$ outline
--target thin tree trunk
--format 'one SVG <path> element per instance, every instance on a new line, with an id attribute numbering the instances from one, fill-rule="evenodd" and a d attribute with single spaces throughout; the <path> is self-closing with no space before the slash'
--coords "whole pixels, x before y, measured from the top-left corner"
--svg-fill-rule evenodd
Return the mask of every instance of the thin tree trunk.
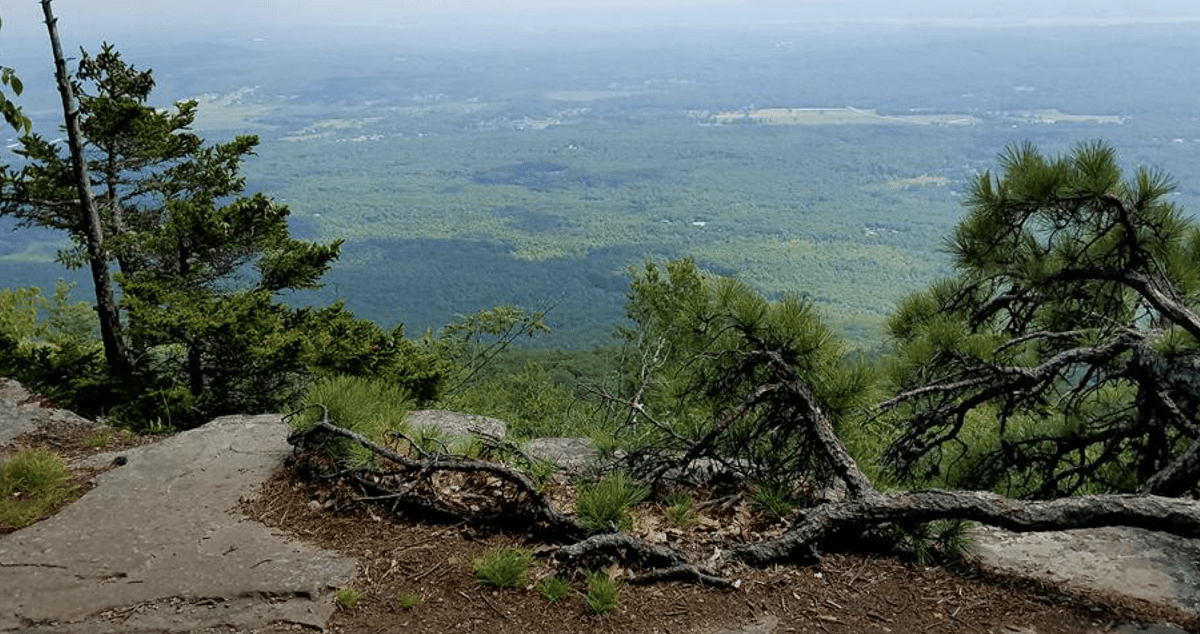
<path id="1" fill-rule="evenodd" d="M 71 156 L 81 208 L 87 227 L 86 243 L 95 290 L 97 310 L 106 359 L 111 369 L 119 373 L 126 373 L 131 366 L 122 331 L 119 311 L 116 305 L 112 279 L 104 244 L 104 233 L 91 188 L 91 184 L 86 162 L 83 156 L 83 145 L 79 123 L 79 112 L 57 31 L 57 21 L 52 12 L 50 0 L 42 0 L 41 4 L 50 39 L 55 62 L 57 84 L 61 97 Z"/>

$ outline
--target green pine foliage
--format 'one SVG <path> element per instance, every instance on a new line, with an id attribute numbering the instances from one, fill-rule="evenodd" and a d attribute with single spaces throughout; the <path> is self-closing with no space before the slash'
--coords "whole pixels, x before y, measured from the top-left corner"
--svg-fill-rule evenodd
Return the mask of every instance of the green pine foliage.
<path id="1" fill-rule="evenodd" d="M 102 350 L 96 330 L 95 313 L 86 303 L 70 300 L 71 286 L 61 281 L 56 286 L 52 297 L 47 297 L 36 288 L 0 289 L 0 375 L 18 380 L 27 387 L 57 402 L 72 403 L 79 389 L 95 382 L 103 373 Z"/>
<path id="2" fill-rule="evenodd" d="M 1011 147 L 999 157 L 1000 174 L 982 173 L 973 181 L 966 204 L 969 212 L 948 242 L 958 274 L 906 299 L 888 322 L 896 352 L 886 365 L 891 390 L 900 396 L 888 403 L 892 442 L 883 458 L 894 476 L 942 486 L 992 489 L 1008 494 L 1042 498 L 1081 493 L 1142 491 L 1175 494 L 1196 490 L 1197 467 L 1183 457 L 1194 449 L 1196 376 L 1193 364 L 1200 332 L 1200 285 L 1195 264 L 1200 256 L 1200 229 L 1169 199 L 1176 185 L 1166 174 L 1143 168 L 1126 177 L 1111 146 L 1090 141 L 1059 157 L 1046 156 L 1029 143 Z"/>
<path id="3" fill-rule="evenodd" d="M 791 404 L 765 394 L 753 396 L 761 387 L 787 379 L 772 369 L 772 359 L 787 365 L 792 376 L 806 382 L 827 416 L 839 427 L 851 425 L 876 394 L 873 373 L 819 318 L 812 303 L 794 292 L 771 301 L 739 281 L 701 271 L 692 260 L 674 260 L 664 264 L 648 263 L 643 270 L 633 271 L 627 314 L 636 326 L 622 331 L 628 353 L 623 394 L 637 395 L 645 413 L 639 425 L 624 425 L 624 441 L 655 455 L 682 454 L 700 443 L 705 454 L 730 460 L 756 482 L 789 483 L 804 477 L 817 484 L 831 477 L 807 427 L 796 422 Z M 730 417 L 746 402 L 745 409 Z"/>
<path id="4" fill-rule="evenodd" d="M 407 430 L 404 420 L 415 404 L 409 393 L 400 386 L 389 383 L 381 379 L 343 375 L 320 380 L 309 387 L 299 405 L 298 413 L 291 417 L 291 426 L 301 430 L 308 429 L 324 418 L 335 425 L 358 433 L 379 444 L 390 445 L 393 440 L 389 432 Z M 370 469 L 374 464 L 375 454 L 344 438 L 326 447 L 326 451 L 350 469 Z"/>
<path id="5" fill-rule="evenodd" d="M 592 436 L 593 420 L 587 408 L 579 407 L 575 393 L 566 386 L 556 381 L 547 367 L 538 361 L 529 361 L 525 366 L 514 372 L 497 374 L 476 382 L 446 397 L 440 407 L 462 412 L 482 414 L 504 420 L 508 425 L 508 434 L 515 439 L 530 439 L 549 436 Z"/>

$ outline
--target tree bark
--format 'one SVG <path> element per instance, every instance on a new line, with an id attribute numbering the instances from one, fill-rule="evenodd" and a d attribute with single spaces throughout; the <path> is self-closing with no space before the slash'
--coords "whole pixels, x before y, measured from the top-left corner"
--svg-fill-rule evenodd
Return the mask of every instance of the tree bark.
<path id="1" fill-rule="evenodd" d="M 1093 495 L 1042 501 L 1015 500 L 989 492 L 934 490 L 904 492 L 878 499 L 826 504 L 808 510 L 783 537 L 767 542 L 740 546 L 729 551 L 731 557 L 753 565 L 764 565 L 788 561 L 814 562 L 819 560 L 819 545 L 832 537 L 856 535 L 875 525 L 890 522 L 925 522 L 943 519 L 971 520 L 1017 532 L 1030 532 L 1113 526 L 1128 526 L 1166 532 L 1187 538 L 1200 538 L 1200 501 L 1147 495 Z"/>
<path id="2" fill-rule="evenodd" d="M 111 369 L 123 375 L 131 369 L 128 352 L 123 336 L 119 310 L 116 304 L 111 273 L 104 245 L 104 232 L 91 187 L 87 164 L 83 154 L 83 144 L 79 121 L 79 110 L 58 35 L 57 20 L 52 12 L 50 0 L 42 0 L 41 4 L 45 18 L 55 62 L 56 79 L 61 98 L 69 146 L 84 223 L 87 227 L 86 244 L 95 291 L 97 311 L 106 360 Z"/>

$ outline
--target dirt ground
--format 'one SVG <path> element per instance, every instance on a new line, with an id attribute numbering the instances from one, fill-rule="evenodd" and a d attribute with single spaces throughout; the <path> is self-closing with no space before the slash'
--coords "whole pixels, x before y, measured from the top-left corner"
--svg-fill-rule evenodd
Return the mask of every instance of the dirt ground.
<path id="1" fill-rule="evenodd" d="M 721 590 L 676 583 L 622 586 L 619 607 L 605 616 L 596 616 L 581 599 L 586 586 L 582 578 L 572 579 L 575 592 L 552 604 L 533 587 L 536 580 L 554 573 L 545 562 L 536 563 L 527 586 L 501 590 L 477 584 L 471 562 L 486 551 L 502 546 L 522 546 L 546 555 L 555 545 L 529 541 L 525 535 L 491 533 L 464 526 L 428 524 L 395 518 L 381 508 L 354 501 L 356 494 L 343 485 L 301 481 L 290 470 L 270 481 L 240 509 L 249 516 L 312 544 L 353 556 L 360 562 L 361 574 L 352 586 L 363 594 L 355 608 L 338 608 L 328 630 L 348 634 L 370 634 L 393 631 L 514 633 L 545 632 L 697 633 L 736 632 L 860 632 L 994 633 L 1107 631 L 1127 622 L 1172 622 L 1195 629 L 1200 623 L 1181 623 L 1185 616 L 1152 605 L 1072 594 L 1026 581 L 983 575 L 968 563 L 948 569 L 927 567 L 869 554 L 841 553 L 827 555 L 818 566 L 785 566 L 739 570 L 740 589 Z M 702 541 L 703 524 L 675 536 L 680 540 Z M 652 509 L 640 514 L 634 526 L 653 524 Z M 404 598 L 420 597 L 417 605 L 403 607 Z"/>
<path id="2" fill-rule="evenodd" d="M 287 468 L 242 502 L 239 511 L 299 540 L 355 557 L 361 572 L 351 586 L 363 594 L 356 608 L 338 608 L 326 631 L 344 634 L 486 632 L 490 634 L 545 632 L 748 634 L 769 632 L 858 633 L 862 632 L 1042 634 L 1109 631 L 1125 623 L 1174 623 L 1195 631 L 1200 623 L 1167 609 L 1143 603 L 1067 593 L 1056 587 L 984 575 L 967 563 L 950 568 L 926 567 L 887 557 L 858 553 L 829 553 L 818 566 L 780 566 L 736 571 L 741 583 L 737 590 L 722 590 L 677 583 L 622 586 L 618 608 L 604 616 L 597 616 L 583 602 L 584 579 L 572 578 L 574 592 L 551 604 L 534 587 L 534 581 L 554 573 L 543 560 L 535 564 L 526 587 L 496 589 L 476 583 L 471 561 L 491 549 L 512 544 L 531 548 L 542 557 L 553 552 L 556 545 L 530 541 L 525 535 L 494 533 L 462 525 L 431 524 L 395 517 L 378 506 L 357 500 L 358 493 L 336 482 L 303 480 Z M 42 428 L 19 439 L 22 446 L 46 445 L 76 460 L 104 450 L 131 447 L 151 439 L 114 437 L 101 449 L 93 435 L 72 426 Z M 756 522 L 743 507 L 729 511 L 741 517 L 721 517 L 686 529 L 664 528 L 670 546 L 709 544 L 719 534 L 714 524 Z M 663 528 L 660 510 L 651 506 L 641 510 L 634 525 L 644 533 Z M 96 473 L 94 468 L 80 475 L 82 484 Z M 618 578 L 626 571 L 610 569 Z M 417 603 L 405 608 L 406 598 Z"/>

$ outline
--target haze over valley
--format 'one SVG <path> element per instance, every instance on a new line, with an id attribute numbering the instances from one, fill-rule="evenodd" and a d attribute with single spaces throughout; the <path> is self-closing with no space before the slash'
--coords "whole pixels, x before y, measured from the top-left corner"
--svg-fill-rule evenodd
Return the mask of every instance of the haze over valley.
<path id="1" fill-rule="evenodd" d="M 1011 144 L 1030 141 L 1055 154 L 1094 138 L 1110 141 L 1125 162 L 1169 171 L 1180 184 L 1177 202 L 1190 212 L 1200 209 L 1200 132 L 1196 92 L 1200 38 L 1191 4 L 1158 3 L 1132 15 L 1118 3 L 1061 5 L 1059 13 L 1016 2 L 1011 15 L 945 3 L 905 3 L 866 19 L 878 5 L 852 3 L 859 11 L 838 16 L 811 4 L 808 19 L 769 3 L 722 12 L 703 2 L 691 12 L 665 5 L 588 23 L 597 6 L 557 13 L 540 4 L 503 16 L 466 3 L 394 15 L 364 2 L 356 12 L 317 8 L 273 23 L 256 14 L 231 25 L 188 8 L 192 21 L 166 37 L 64 3 L 57 9 L 69 51 L 110 40 L 137 67 L 154 69 L 162 106 L 193 97 L 201 103 L 196 129 L 211 142 L 246 132 L 261 136 L 257 157 L 246 165 L 251 187 L 289 204 L 298 237 L 348 240 L 323 289 L 291 301 L 324 303 L 343 297 L 351 309 L 386 326 L 402 321 L 411 335 L 444 324 L 455 315 L 510 302 L 533 308 L 555 305 L 545 346 L 584 347 L 606 343 L 622 315 L 630 268 L 653 258 L 693 257 L 706 269 L 738 277 L 773 296 L 793 289 L 812 298 L 830 322 L 864 348 L 876 345 L 883 321 L 900 298 L 951 272 L 941 245 L 960 217 L 964 183 Z M 28 89 L 19 100 L 45 136 L 60 125 L 48 54 L 38 32 L 6 8 L 0 58 L 19 72 Z M 0 286 L 50 286 L 57 277 L 88 281 L 52 262 L 63 237 L 44 231 L 18 230 L 5 218 L 0 221 Z"/>

